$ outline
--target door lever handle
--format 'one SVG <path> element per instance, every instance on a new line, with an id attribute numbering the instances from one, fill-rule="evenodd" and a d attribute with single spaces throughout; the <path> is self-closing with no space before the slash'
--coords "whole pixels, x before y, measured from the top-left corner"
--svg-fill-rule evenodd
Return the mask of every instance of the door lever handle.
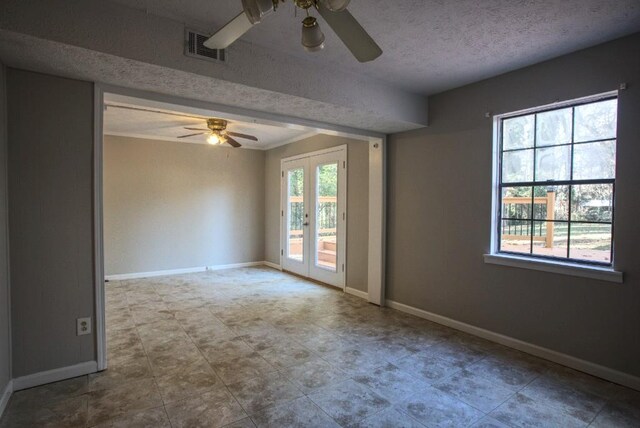
<path id="1" fill-rule="evenodd" d="M 308 226 L 309 224 L 310 223 L 307 222 L 303 223 L 303 226 Z"/>

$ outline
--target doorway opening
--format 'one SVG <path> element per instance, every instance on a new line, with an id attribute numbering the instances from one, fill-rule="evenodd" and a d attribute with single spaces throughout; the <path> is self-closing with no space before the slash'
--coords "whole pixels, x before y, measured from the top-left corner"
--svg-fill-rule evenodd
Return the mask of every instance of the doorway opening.
<path id="1" fill-rule="evenodd" d="M 302 187 L 308 186 L 306 193 L 301 187 L 293 203 L 316 208 L 306 213 L 308 225 L 301 224 L 299 253 L 302 259 L 311 261 L 308 270 L 300 274 L 321 282 L 333 285 L 378 305 L 383 305 L 384 251 L 384 160 L 385 137 L 379 134 L 261 112 L 253 111 L 135 90 L 96 84 L 95 91 L 94 209 L 95 241 L 96 334 L 99 371 L 106 369 L 106 321 L 105 280 L 110 276 L 105 272 L 104 201 L 104 144 L 112 144 L 117 131 L 111 130 L 111 137 L 105 137 L 105 119 L 116 112 L 127 122 L 123 133 L 132 134 L 118 136 L 120 146 L 126 145 L 124 138 L 145 138 L 159 141 L 158 147 L 169 142 L 184 143 L 175 136 L 164 138 L 160 133 L 175 126 L 156 126 L 154 118 L 148 124 L 155 135 L 135 135 L 137 124 L 130 121 L 135 115 L 159 114 L 167 117 L 162 121 L 177 119 L 165 113 L 180 113 L 199 118 L 221 118 L 236 126 L 247 126 L 247 129 L 228 128 L 236 134 L 254 134 L 254 128 L 278 127 L 284 133 L 295 134 L 288 138 L 280 138 L 279 143 L 266 149 L 273 152 L 272 161 L 277 156 L 277 164 L 265 160 L 265 171 L 271 167 L 274 172 L 273 191 L 264 191 L 273 195 L 273 199 L 263 205 L 275 211 L 273 217 L 265 214 L 264 223 L 272 222 L 275 234 L 263 233 L 264 240 L 284 249 L 281 230 L 281 209 L 280 190 L 281 168 L 280 161 L 296 153 L 295 160 L 305 163 L 307 181 L 302 181 Z M 363 198 L 368 227 L 363 230 L 365 246 L 359 253 L 365 264 L 360 289 L 350 289 L 346 281 L 347 158 L 347 149 L 334 143 L 328 148 L 317 153 L 315 159 L 300 154 L 303 147 L 297 145 L 299 140 L 314 137 L 356 140 L 360 147 L 357 158 L 364 159 L 359 180 L 364 183 L 367 199 Z M 283 270 L 289 270 L 285 261 L 266 249 L 262 258 L 240 263 L 170 268 L 177 274 L 232 267 L 242 264 L 249 266 L 264 265 Z M 139 278 L 167 274 L 166 269 L 153 267 L 140 272 L 125 272 L 124 277 Z M 228 147 L 226 151 L 233 157 L 240 157 L 240 153 L 256 151 Z M 251 226 L 241 222 L 232 232 L 245 231 Z M 308 146 L 315 149 L 328 146 L 314 141 Z M 157 249 L 152 246 L 140 254 L 147 256 Z M 234 192 L 237 199 L 248 198 L 241 192 Z M 191 152 L 199 147 L 194 144 L 185 144 Z M 254 180 L 263 189 L 265 183 Z M 242 143 L 252 149 L 250 141 Z M 234 212 L 251 212 L 250 208 Z M 125 234 L 126 239 L 134 240 L 131 235 Z M 296 145 L 296 150 L 287 149 Z"/>

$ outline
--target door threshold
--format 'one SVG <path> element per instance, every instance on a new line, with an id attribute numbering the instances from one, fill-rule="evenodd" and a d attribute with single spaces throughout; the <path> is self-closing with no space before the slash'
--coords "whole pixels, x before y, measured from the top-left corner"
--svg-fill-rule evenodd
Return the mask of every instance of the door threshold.
<path id="1" fill-rule="evenodd" d="M 305 280 L 316 284 L 334 289 L 342 290 L 344 292 L 346 288 L 347 287 L 342 287 L 333 285 L 308 277 L 299 274 L 282 268 L 282 272 L 286 273 L 291 275 Z"/>

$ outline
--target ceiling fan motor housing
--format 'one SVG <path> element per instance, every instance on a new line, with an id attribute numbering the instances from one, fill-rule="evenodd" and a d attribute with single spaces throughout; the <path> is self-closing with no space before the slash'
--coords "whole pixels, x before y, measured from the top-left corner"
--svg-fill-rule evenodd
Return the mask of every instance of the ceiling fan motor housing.
<path id="1" fill-rule="evenodd" d="M 227 125 L 227 120 L 212 118 L 207 120 L 207 125 L 210 130 L 214 132 L 218 132 L 223 131 L 226 129 Z"/>
<path id="2" fill-rule="evenodd" d="M 294 0 L 294 4 L 298 7 L 302 9 L 308 9 L 316 4 L 316 0 Z"/>

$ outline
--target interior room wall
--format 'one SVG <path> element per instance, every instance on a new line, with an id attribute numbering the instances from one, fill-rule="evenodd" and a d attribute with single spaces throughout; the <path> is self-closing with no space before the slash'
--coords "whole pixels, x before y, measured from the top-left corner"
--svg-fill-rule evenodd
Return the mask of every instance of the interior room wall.
<path id="1" fill-rule="evenodd" d="M 260 261 L 264 261 L 264 151 L 243 150 L 226 147 L 110 136 L 104 136 L 104 230 L 105 270 L 107 275 L 135 273 Z"/>
<path id="2" fill-rule="evenodd" d="M 7 73 L 9 228 L 10 253 L 13 378 L 96 360 L 95 339 L 93 335 L 76 336 L 76 318 L 94 316 L 92 180 L 93 150 L 93 84 L 8 68 Z"/>
<path id="3" fill-rule="evenodd" d="M 402 303 L 634 375 L 640 375 L 640 234 L 638 190 L 640 186 L 640 140 L 640 33 L 628 37 L 431 97 L 430 102 L 430 126 L 423 130 L 390 136 L 388 164 L 388 207 L 387 298 Z M 629 88 L 619 93 L 616 201 L 615 206 L 615 267 L 625 273 L 623 284 L 515 268 L 485 264 L 482 256 L 490 251 L 492 179 L 492 119 L 485 117 L 485 112 L 498 114 L 615 90 L 624 81 Z"/>
<path id="4" fill-rule="evenodd" d="M 5 389 L 11 378 L 11 368 L 10 303 L 8 268 L 8 242 L 7 238 L 8 232 L 7 191 L 7 137 L 6 81 L 6 69 L 0 62 L 0 400 Z"/>
<path id="5" fill-rule="evenodd" d="M 291 144 L 274 148 L 266 152 L 264 184 L 265 202 L 265 260 L 276 264 L 280 264 L 280 243 L 281 159 L 314 151 L 347 144 L 347 160 L 348 164 L 347 175 L 347 226 L 346 283 L 348 287 L 367 292 L 368 246 L 368 142 L 341 137 L 319 134 Z"/>

